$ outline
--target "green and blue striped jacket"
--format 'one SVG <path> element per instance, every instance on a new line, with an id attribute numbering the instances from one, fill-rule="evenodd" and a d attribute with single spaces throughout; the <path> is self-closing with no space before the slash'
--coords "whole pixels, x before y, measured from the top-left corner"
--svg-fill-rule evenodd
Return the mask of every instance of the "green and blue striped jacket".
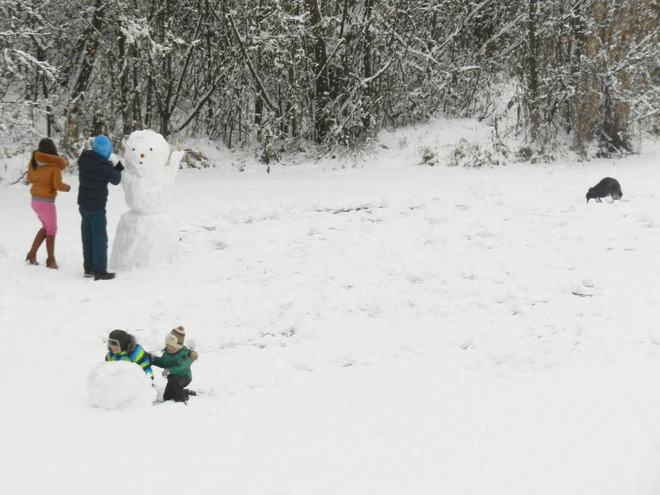
<path id="1" fill-rule="evenodd" d="M 146 353 L 140 345 L 136 345 L 132 351 L 122 351 L 116 354 L 110 350 L 106 356 L 104 361 L 128 361 L 136 363 L 141 367 L 146 374 L 153 376 L 153 372 L 151 367 L 151 363 Z"/>

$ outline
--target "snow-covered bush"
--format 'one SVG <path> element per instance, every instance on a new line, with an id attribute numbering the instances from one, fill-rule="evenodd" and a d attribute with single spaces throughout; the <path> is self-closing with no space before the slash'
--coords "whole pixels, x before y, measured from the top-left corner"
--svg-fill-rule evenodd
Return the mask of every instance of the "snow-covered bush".
<path id="1" fill-rule="evenodd" d="M 432 166 L 437 165 L 438 161 L 438 155 L 436 151 L 429 147 L 424 147 L 421 151 L 421 163 Z"/>
<path id="2" fill-rule="evenodd" d="M 478 168 L 492 166 L 506 165 L 507 159 L 503 151 L 499 149 L 487 149 L 478 143 L 470 142 L 462 137 L 455 146 L 450 155 L 449 166 L 461 166 L 474 168 Z"/>

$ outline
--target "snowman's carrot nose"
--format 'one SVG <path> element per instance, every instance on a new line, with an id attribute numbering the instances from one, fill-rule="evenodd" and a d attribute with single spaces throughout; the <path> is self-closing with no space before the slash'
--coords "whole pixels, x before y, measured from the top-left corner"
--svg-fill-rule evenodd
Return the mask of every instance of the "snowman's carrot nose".
<path id="1" fill-rule="evenodd" d="M 142 157 L 140 158 L 144 158 L 144 154 L 139 155 Z"/>

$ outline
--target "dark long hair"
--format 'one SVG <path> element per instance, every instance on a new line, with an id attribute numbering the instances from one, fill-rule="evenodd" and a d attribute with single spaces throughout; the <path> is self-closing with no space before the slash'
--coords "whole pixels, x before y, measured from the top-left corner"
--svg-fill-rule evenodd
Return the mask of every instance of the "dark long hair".
<path id="1" fill-rule="evenodd" d="M 39 143 L 38 147 L 38 151 L 42 153 L 51 155 L 58 156 L 57 149 L 55 143 L 49 138 L 43 138 Z M 37 162 L 34 158 L 34 153 L 31 162 L 32 167 L 36 170 L 37 166 Z"/>

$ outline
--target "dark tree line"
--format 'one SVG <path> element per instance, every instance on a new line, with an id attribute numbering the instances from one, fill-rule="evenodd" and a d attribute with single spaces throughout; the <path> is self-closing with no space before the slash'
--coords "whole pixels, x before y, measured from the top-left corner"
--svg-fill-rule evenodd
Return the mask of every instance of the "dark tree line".
<path id="1" fill-rule="evenodd" d="M 285 149 L 295 149 L 303 142 L 316 142 L 322 151 L 365 146 L 382 127 L 398 127 L 440 114 L 490 119 L 500 135 L 511 131 L 522 134 L 529 149 L 541 154 L 564 142 L 583 155 L 596 148 L 603 153 L 632 151 L 632 138 L 637 132 L 653 131 L 657 122 L 660 75 L 660 0 L 223 0 L 0 0 L 0 132 L 15 137 L 31 133 L 58 137 L 61 147 L 74 155 L 88 136 L 104 133 L 116 142 L 135 129 L 152 128 L 166 136 L 188 134 L 223 141 L 229 146 L 256 146 L 268 162 Z"/>

